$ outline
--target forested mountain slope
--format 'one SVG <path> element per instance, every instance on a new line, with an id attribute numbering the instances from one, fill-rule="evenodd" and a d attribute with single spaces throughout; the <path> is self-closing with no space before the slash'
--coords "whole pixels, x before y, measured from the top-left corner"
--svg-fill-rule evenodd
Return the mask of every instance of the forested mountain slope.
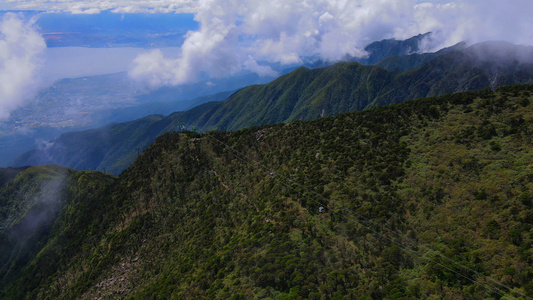
<path id="1" fill-rule="evenodd" d="M 69 251 L 76 251 L 89 236 L 83 234 L 89 230 L 95 231 L 101 224 L 103 213 L 92 210 L 96 203 L 102 201 L 107 197 L 105 192 L 108 186 L 115 180 L 114 176 L 97 172 L 83 171 L 79 172 L 58 166 L 50 165 L 16 169 L 1 169 L 0 173 L 4 174 L 9 173 L 10 177 L 0 188 L 0 290 L 0 298 L 6 299 L 6 292 L 10 299 L 20 298 L 21 291 L 14 289 L 3 283 L 21 279 L 22 274 L 29 271 L 34 273 L 35 277 L 25 279 L 23 285 L 33 286 L 47 278 L 40 276 L 52 270 L 56 272 L 66 265 L 71 263 L 76 258 L 71 256 Z M 42 253 L 54 249 L 56 244 L 66 251 L 62 257 L 55 256 L 42 259 Z"/>
<path id="2" fill-rule="evenodd" d="M 533 109 L 533 86 L 515 86 L 493 91 L 470 92 L 418 100 L 310 121 L 255 127 L 234 132 L 188 133 L 168 133 L 158 138 L 116 181 L 103 175 L 92 184 L 94 188 L 74 194 L 80 199 L 90 196 L 91 201 L 78 201 L 79 205 L 64 206 L 37 252 L 21 263 L 13 264 L 7 251 L 1 258 L 17 276 L 0 277 L 1 298 L 55 299 L 60 298 L 139 298 L 282 299 L 387 298 L 500 299 L 533 297 Z M 14 183 L 8 183 L 0 192 L 4 193 Z"/>
<path id="3" fill-rule="evenodd" d="M 319 69 L 300 68 L 267 84 L 251 86 L 240 90 L 222 102 L 204 104 L 184 112 L 178 112 L 164 118 L 141 119 L 137 129 L 135 121 L 98 130 L 61 136 L 49 146 L 25 153 L 14 162 L 15 166 L 53 163 L 75 168 L 105 170 L 117 174 L 131 164 L 139 149 L 144 149 L 160 134 L 184 127 L 201 131 L 214 130 L 235 130 L 256 125 L 315 119 L 320 117 L 396 103 L 418 98 L 486 88 L 496 88 L 503 85 L 533 82 L 533 48 L 502 43 L 484 43 L 438 56 L 418 68 L 402 72 L 390 72 L 377 66 L 367 66 L 356 63 L 342 63 Z M 413 59 L 406 55 L 405 60 Z"/>

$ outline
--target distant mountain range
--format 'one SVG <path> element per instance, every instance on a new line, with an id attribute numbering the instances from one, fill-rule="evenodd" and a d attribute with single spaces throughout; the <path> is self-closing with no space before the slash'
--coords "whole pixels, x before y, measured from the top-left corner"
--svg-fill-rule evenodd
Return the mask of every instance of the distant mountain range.
<path id="1" fill-rule="evenodd" d="M 503 85 L 533 82 L 533 47 L 517 46 L 502 42 L 488 42 L 466 47 L 462 44 L 434 53 L 392 56 L 374 65 L 368 66 L 353 62 L 348 62 L 317 69 L 300 68 L 267 84 L 250 86 L 240 90 L 224 101 L 207 103 L 187 111 L 174 113 L 166 117 L 158 115 L 122 124 L 116 124 L 95 130 L 65 134 L 41 148 L 22 154 L 12 165 L 17 166 L 54 163 L 78 169 L 103 170 L 117 174 L 129 166 L 141 151 L 154 141 L 156 137 L 166 132 L 186 129 L 202 131 L 217 130 L 236 130 L 256 125 L 314 119 L 346 112 L 402 102 L 408 100 L 469 90 L 494 89 Z M 402 72 L 408 66 L 415 67 Z"/>

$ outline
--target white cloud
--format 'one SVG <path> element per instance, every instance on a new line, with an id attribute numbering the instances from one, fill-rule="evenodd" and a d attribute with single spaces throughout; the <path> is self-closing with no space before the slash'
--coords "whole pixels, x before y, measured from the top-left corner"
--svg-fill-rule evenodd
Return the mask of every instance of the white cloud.
<path id="1" fill-rule="evenodd" d="M 408 18 L 410 6 L 408 1 L 403 2 L 392 0 L 356 0 L 352 1 L 338 0 L 275 0 L 267 1 L 245 0 L 200 0 L 195 18 L 200 24 L 200 29 L 189 33 L 183 45 L 178 59 L 167 59 L 156 52 L 145 54 L 135 61 L 135 67 L 130 74 L 134 78 L 148 81 L 151 85 L 164 84 L 179 84 L 195 80 L 200 74 L 205 73 L 215 77 L 228 75 L 244 70 L 248 70 L 262 75 L 274 73 L 267 67 L 256 62 L 263 61 L 285 65 L 300 63 L 303 56 L 318 56 L 327 61 L 336 61 L 348 56 L 361 56 L 366 54 L 362 49 L 369 42 L 377 39 L 394 37 L 397 31 L 398 21 L 397 15 L 401 14 Z M 174 68 L 169 71 L 165 67 Z"/>
<path id="2" fill-rule="evenodd" d="M 73 14 L 98 14 L 102 11 L 100 9 L 96 8 L 84 8 L 79 5 L 74 5 L 68 10 Z"/>
<path id="3" fill-rule="evenodd" d="M 180 60 L 165 59 L 161 51 L 159 50 L 154 50 L 150 52 L 141 54 L 134 59 L 135 66 L 133 68 L 130 72 L 130 76 L 140 81 L 146 82 L 151 86 L 172 85 L 176 85 L 184 82 L 185 73 L 180 70 Z"/>
<path id="4" fill-rule="evenodd" d="M 38 89 L 38 85 L 37 74 L 42 62 L 40 57 L 46 47 L 44 39 L 35 29 L 32 21 L 25 21 L 19 18 L 16 14 L 9 13 L 0 18 L 0 119 L 8 118 L 10 113 L 19 106 Z"/>
<path id="5" fill-rule="evenodd" d="M 143 54 L 135 61 L 136 65 L 131 73 L 133 77 L 149 81 L 153 84 L 178 84 L 194 80 L 203 72 L 215 77 L 223 76 L 246 69 L 264 73 L 269 71 L 257 63 L 264 61 L 283 64 L 300 63 L 303 56 L 316 56 L 328 61 L 335 61 L 348 56 L 359 56 L 366 55 L 362 48 L 372 41 L 389 38 L 403 39 L 430 31 L 434 32 L 433 39 L 424 42 L 425 50 L 430 51 L 462 41 L 473 43 L 488 40 L 505 40 L 519 44 L 533 44 L 533 20 L 530 16 L 533 6 L 532 0 L 424 0 L 271 0 L 267 1 L 247 0 L 4 0 L 15 9 L 39 9 L 77 13 L 96 13 L 106 10 L 118 13 L 150 12 L 154 13 L 185 12 L 195 13 L 195 18 L 200 24 L 200 29 L 189 33 L 177 58 L 170 59 L 156 52 Z"/>
<path id="6" fill-rule="evenodd" d="M 459 0 L 455 1 L 437 0 L 422 2 L 418 0 L 284 0 L 259 1 L 253 0 L 199 0 L 195 17 L 200 24 L 200 30 L 189 33 L 180 53 L 180 58 L 171 60 L 157 53 L 146 54 L 137 59 L 135 68 L 131 73 L 134 78 L 146 78 L 153 84 L 178 84 L 193 80 L 202 72 L 215 76 L 227 75 L 246 69 L 262 74 L 271 73 L 265 66 L 258 65 L 257 60 L 283 64 L 300 63 L 303 56 L 317 56 L 328 61 L 340 60 L 347 56 L 365 56 L 364 47 L 372 41 L 389 38 L 405 39 L 420 33 L 434 32 L 433 38 L 424 42 L 424 50 L 431 51 L 463 41 L 472 43 L 487 40 L 505 40 L 520 44 L 533 44 L 533 20 L 530 16 L 533 4 L 530 0 L 513 0 L 507 3 L 496 0 Z"/>
<path id="7" fill-rule="evenodd" d="M 259 65 L 257 62 L 251 55 L 249 55 L 247 60 L 243 63 L 244 69 L 245 69 L 257 74 L 260 76 L 265 77 L 274 77 L 278 75 L 279 74 L 270 67 L 271 66 Z"/>

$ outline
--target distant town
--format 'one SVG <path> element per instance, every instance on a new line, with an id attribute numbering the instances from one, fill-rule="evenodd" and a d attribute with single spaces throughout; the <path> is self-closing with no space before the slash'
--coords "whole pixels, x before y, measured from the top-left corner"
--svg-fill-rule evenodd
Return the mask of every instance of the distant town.
<path id="1" fill-rule="evenodd" d="M 34 128 L 42 127 L 75 129 L 88 127 L 94 124 L 96 113 L 129 107 L 139 104 L 135 96 L 138 92 L 122 73 L 113 75 L 99 76 L 60 80 L 50 87 L 39 93 L 37 97 L 28 101 L 28 104 L 14 111 L 8 120 L 0 121 L 0 136 L 4 136 Z M 103 78 L 107 79 L 107 85 L 102 85 Z"/>

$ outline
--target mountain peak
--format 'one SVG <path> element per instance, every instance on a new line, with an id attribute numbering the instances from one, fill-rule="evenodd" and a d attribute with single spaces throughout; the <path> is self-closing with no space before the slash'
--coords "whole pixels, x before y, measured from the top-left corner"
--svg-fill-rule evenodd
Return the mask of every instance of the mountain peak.
<path id="1" fill-rule="evenodd" d="M 420 52 L 423 41 L 431 37 L 432 33 L 430 32 L 426 33 L 417 35 L 405 40 L 387 39 L 379 41 L 374 42 L 366 46 L 364 50 L 369 53 L 368 57 L 361 59 L 355 59 L 355 61 L 358 61 L 364 64 L 374 64 L 388 57 L 395 56 L 403 55 L 407 55 Z"/>

